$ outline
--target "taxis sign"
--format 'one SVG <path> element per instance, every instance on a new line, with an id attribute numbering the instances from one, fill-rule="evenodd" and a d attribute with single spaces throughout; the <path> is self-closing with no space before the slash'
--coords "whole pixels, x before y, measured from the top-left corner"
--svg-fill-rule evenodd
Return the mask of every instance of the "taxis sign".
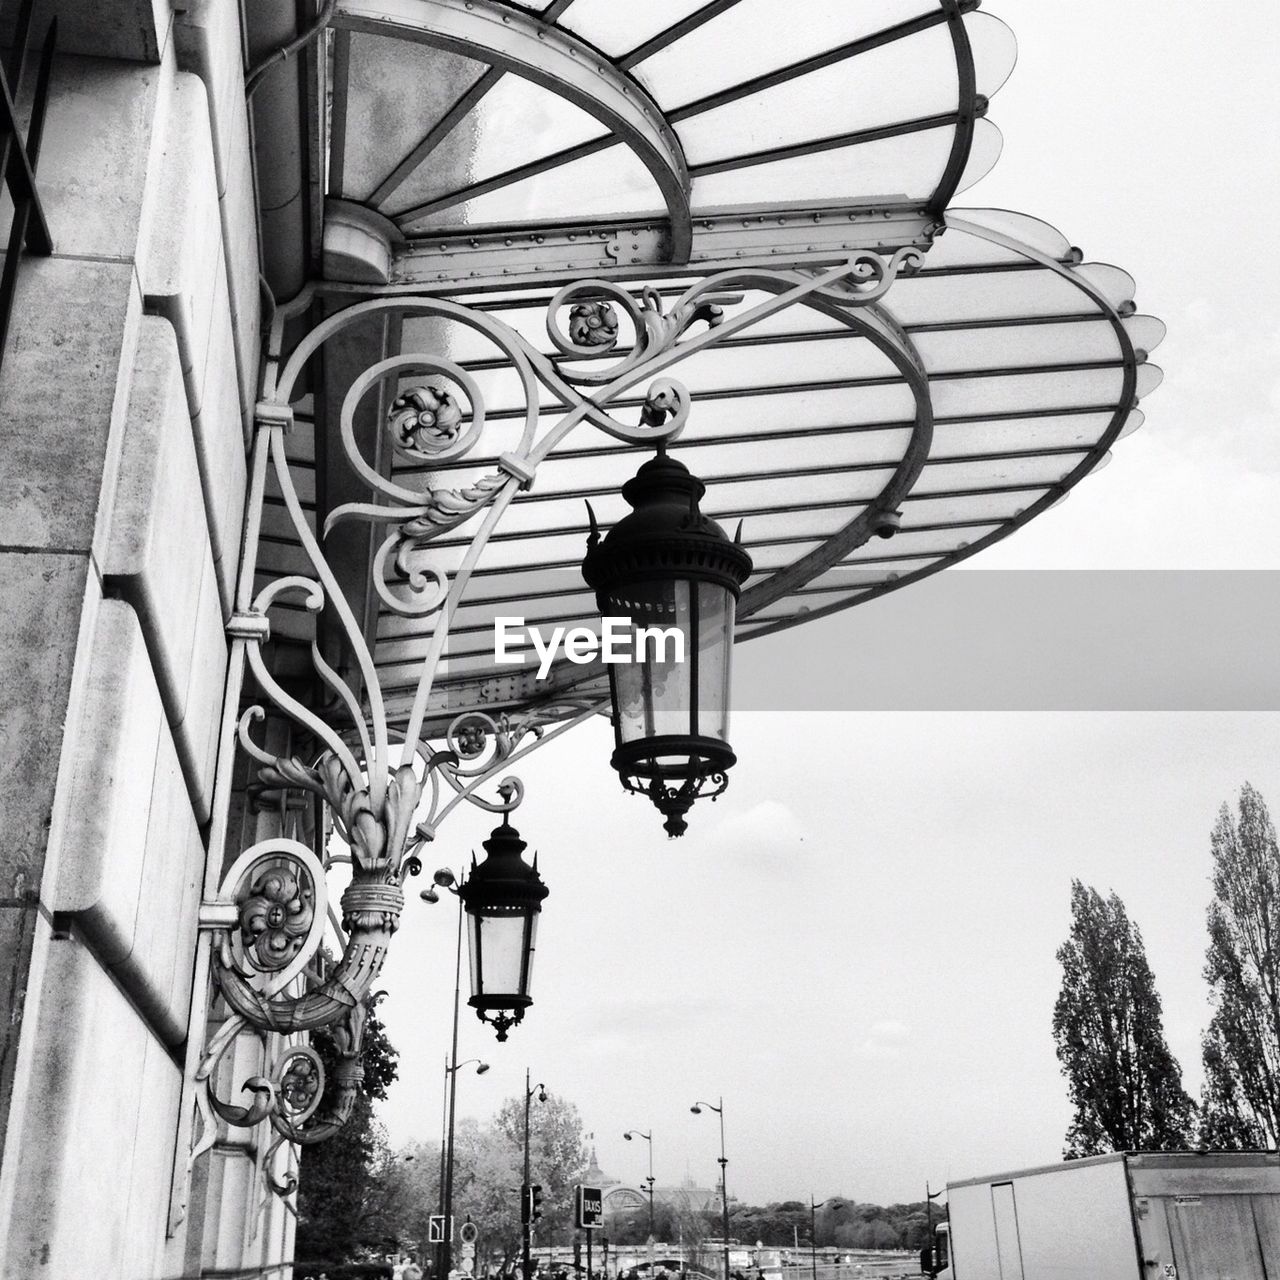
<path id="1" fill-rule="evenodd" d="M 578 1185 L 575 1190 L 576 1226 L 588 1230 L 601 1228 L 603 1224 L 603 1196 L 601 1188 Z"/>

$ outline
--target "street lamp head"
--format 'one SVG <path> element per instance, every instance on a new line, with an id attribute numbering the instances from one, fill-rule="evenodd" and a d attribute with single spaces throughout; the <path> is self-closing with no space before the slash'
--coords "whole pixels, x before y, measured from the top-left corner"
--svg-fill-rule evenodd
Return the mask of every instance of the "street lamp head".
<path id="1" fill-rule="evenodd" d="M 636 662 L 608 664 L 615 731 L 615 749 L 611 762 L 627 790 L 648 796 L 664 816 L 666 832 L 674 838 L 686 831 L 686 815 L 696 799 L 720 795 L 736 758 L 728 742 L 729 676 L 737 600 L 753 566 L 750 554 L 698 508 L 706 486 L 661 448 L 621 490 L 632 510 L 602 540 L 594 519 L 582 570 L 585 581 L 595 592 L 602 617 L 628 619 L 635 640 Z M 666 641 L 653 642 L 654 633 L 666 634 L 675 648 L 668 658 Z"/>
<path id="2" fill-rule="evenodd" d="M 456 877 L 450 868 L 446 867 L 442 867 L 433 872 L 433 881 L 435 885 L 447 888 L 454 885 Z"/>
<path id="3" fill-rule="evenodd" d="M 490 1065 L 485 1062 L 481 1062 L 477 1065 L 476 1074 L 479 1075 L 486 1073 L 490 1069 Z"/>
<path id="4" fill-rule="evenodd" d="M 474 861 L 469 875 L 458 891 L 467 915 L 473 992 L 469 1002 L 482 1021 L 492 1021 L 500 1041 L 506 1041 L 508 1028 L 520 1022 L 532 1001 L 529 991 L 538 916 L 548 891 L 538 873 L 536 855 L 531 866 L 520 857 L 527 844 L 505 818 L 483 844 L 487 857 L 477 866 Z"/>
<path id="5" fill-rule="evenodd" d="M 547 1100 L 547 1096 L 545 1088 L 540 1088 L 538 1095 L 538 1101 L 544 1104 Z"/>
<path id="6" fill-rule="evenodd" d="M 698 1115 L 702 1113 L 700 1105 L 694 1104 L 690 1109 L 693 1114 Z"/>
<path id="7" fill-rule="evenodd" d="M 629 1141 L 632 1140 L 633 1135 L 629 1130 L 623 1134 L 624 1139 Z"/>

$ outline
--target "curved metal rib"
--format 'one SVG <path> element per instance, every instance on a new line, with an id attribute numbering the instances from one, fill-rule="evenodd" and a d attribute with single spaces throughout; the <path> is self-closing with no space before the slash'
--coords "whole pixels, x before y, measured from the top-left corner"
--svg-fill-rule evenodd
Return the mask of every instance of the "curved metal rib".
<path id="1" fill-rule="evenodd" d="M 973 140 L 976 118 L 981 113 L 976 91 L 976 72 L 973 53 L 964 22 L 964 13 L 977 7 L 975 0 L 942 0 L 955 55 L 958 83 L 956 123 L 951 150 L 941 178 L 926 208 L 936 216 L 941 216 L 956 192 L 968 161 Z"/>
<path id="2" fill-rule="evenodd" d="M 643 87 L 597 51 L 562 28 L 493 0 L 339 0 L 333 23 L 335 27 L 428 44 L 489 63 L 544 86 L 588 112 L 635 152 L 650 172 L 666 204 L 671 223 L 670 262 L 687 262 L 691 248 L 690 178 L 682 147 L 660 109 Z M 421 208 L 403 211 L 395 220 L 402 225 L 424 214 Z"/>

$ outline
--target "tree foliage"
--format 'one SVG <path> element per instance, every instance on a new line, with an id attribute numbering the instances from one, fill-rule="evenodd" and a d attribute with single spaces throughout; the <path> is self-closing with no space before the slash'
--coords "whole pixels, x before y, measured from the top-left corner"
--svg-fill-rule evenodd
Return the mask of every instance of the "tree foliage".
<path id="1" fill-rule="evenodd" d="M 819 1248 L 878 1249 L 918 1249 L 929 1236 L 926 1202 L 886 1205 L 857 1202 L 843 1197 L 833 1197 L 824 1201 L 811 1213 L 808 1203 L 792 1201 L 771 1204 L 762 1210 L 744 1206 L 731 1215 L 731 1228 L 742 1240 L 761 1241 L 767 1246 L 789 1247 L 798 1240 L 802 1249 L 811 1242 Z M 738 1226 L 740 1218 L 757 1223 L 764 1229 L 753 1236 L 740 1232 Z M 936 1223 L 944 1216 L 935 1205 L 931 1219 Z"/>
<path id="2" fill-rule="evenodd" d="M 582 1119 L 576 1106 L 566 1099 L 547 1090 L 544 1103 L 536 1092 L 530 1104 L 530 1179 L 543 1187 L 543 1216 L 538 1228 L 543 1233 L 553 1233 L 557 1239 L 564 1239 L 572 1229 L 574 1188 L 582 1179 L 588 1164 L 588 1152 Z M 505 1100 L 492 1125 L 518 1156 L 523 1154 L 525 1103 L 523 1096 Z"/>
<path id="3" fill-rule="evenodd" d="M 399 1149 L 389 1175 L 388 1212 L 394 1217 L 394 1235 L 398 1240 L 401 1248 L 416 1253 L 419 1258 L 430 1258 L 434 1247 L 429 1242 L 429 1216 L 439 1212 L 440 1204 L 441 1149 L 437 1142 L 413 1142 Z"/>
<path id="4" fill-rule="evenodd" d="M 1138 927 L 1130 921 L 1120 898 L 1113 892 L 1107 899 L 1077 880 L 1072 883 L 1072 923 L 1070 936 L 1057 953 L 1064 975 L 1054 1012 L 1053 1029 L 1059 1058 L 1075 1113 L 1067 1132 L 1064 1155 L 1069 1159 L 1119 1150 L 1169 1150 L 1189 1145 L 1196 1107 L 1182 1088 L 1180 1067 L 1167 1046 L 1162 1027 L 1162 1009 Z"/>
<path id="5" fill-rule="evenodd" d="M 1202 1140 L 1211 1147 L 1233 1149 L 1275 1146 L 1280 1142 L 1280 972 L 1280 861 L 1276 833 L 1261 795 L 1246 783 L 1240 795 L 1238 818 L 1224 803 L 1211 836 L 1213 899 L 1208 912 L 1209 944 L 1205 971 L 1214 1012 L 1202 1042 L 1204 1074 Z"/>
<path id="6" fill-rule="evenodd" d="M 453 1186 L 453 1212 L 458 1223 L 470 1218 L 479 1229 L 479 1255 L 500 1267 L 519 1257 L 521 1247 L 520 1188 L 523 1178 L 525 1100 L 521 1094 L 505 1101 L 491 1123 L 483 1126 L 471 1118 L 460 1120 L 456 1128 Z M 549 1091 L 543 1103 L 535 1092 L 530 1108 L 530 1181 L 543 1187 L 543 1215 L 534 1229 L 537 1240 L 568 1241 L 571 1232 L 573 1187 L 581 1181 L 588 1162 L 582 1122 L 575 1105 Z"/>
<path id="7" fill-rule="evenodd" d="M 361 1260 L 394 1244 L 399 1214 L 395 1196 L 397 1159 L 390 1149 L 384 1128 L 373 1115 L 372 1100 L 385 1098 L 388 1085 L 397 1078 L 397 1054 L 374 1010 L 370 1010 L 364 1034 L 363 1051 L 364 1079 L 349 1121 L 334 1137 L 303 1150 L 300 1165 L 295 1256 L 304 1262 L 339 1264 Z M 327 1079 L 332 1082 L 337 1056 L 331 1032 L 323 1028 L 313 1033 L 312 1044 L 324 1062 Z"/>

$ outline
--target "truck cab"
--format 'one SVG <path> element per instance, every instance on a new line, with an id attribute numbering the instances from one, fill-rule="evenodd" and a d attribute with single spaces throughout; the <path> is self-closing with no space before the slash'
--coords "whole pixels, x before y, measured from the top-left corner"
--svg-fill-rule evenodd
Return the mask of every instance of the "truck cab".
<path id="1" fill-rule="evenodd" d="M 938 1224 L 932 1241 L 924 1246 L 921 1251 L 921 1272 L 931 1276 L 936 1280 L 954 1280 L 950 1262 L 951 1255 L 950 1248 L 949 1224 L 945 1222 Z"/>

